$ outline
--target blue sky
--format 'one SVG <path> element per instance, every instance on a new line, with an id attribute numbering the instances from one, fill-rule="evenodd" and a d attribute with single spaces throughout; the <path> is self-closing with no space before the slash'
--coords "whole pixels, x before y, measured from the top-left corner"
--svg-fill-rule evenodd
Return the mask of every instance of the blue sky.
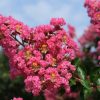
<path id="1" fill-rule="evenodd" d="M 12 16 L 17 19 L 32 27 L 33 26 L 35 26 L 41 24 L 45 24 L 49 23 L 50 18 L 55 17 L 63 17 L 66 21 L 66 22 L 71 24 L 76 27 L 77 35 L 79 37 L 81 35 L 88 25 L 89 23 L 89 19 L 87 15 L 86 10 L 83 6 L 85 0 L 0 0 L 0 14 L 4 15 L 5 16 Z"/>

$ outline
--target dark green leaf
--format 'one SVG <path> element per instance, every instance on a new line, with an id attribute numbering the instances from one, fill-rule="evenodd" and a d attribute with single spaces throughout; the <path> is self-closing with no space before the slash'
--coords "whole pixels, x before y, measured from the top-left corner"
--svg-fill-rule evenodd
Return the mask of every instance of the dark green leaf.
<path id="1" fill-rule="evenodd" d="M 70 86 L 76 85 L 76 80 L 72 78 L 71 80 L 70 78 Z"/>
<path id="2" fill-rule="evenodd" d="M 86 74 L 83 68 L 79 66 L 80 67 L 77 67 L 78 76 L 83 80 L 85 80 Z"/>
<path id="3" fill-rule="evenodd" d="M 83 90 L 84 94 L 84 98 L 85 100 L 91 95 L 92 91 L 85 89 Z"/>
<path id="4" fill-rule="evenodd" d="M 81 84 L 88 90 L 90 90 L 91 89 L 90 82 L 86 80 L 81 80 Z"/>
<path id="5" fill-rule="evenodd" d="M 97 81 L 97 89 L 100 93 L 100 78 L 98 78 Z M 99 87 L 98 88 L 98 86 L 99 86 Z"/>
<path id="6" fill-rule="evenodd" d="M 74 60 L 74 64 L 77 68 L 79 66 L 81 61 L 79 60 L 81 59 L 77 58 Z"/>
<path id="7" fill-rule="evenodd" d="M 80 59 L 76 58 L 74 62 L 74 63 L 76 67 L 76 72 L 81 79 L 84 80 L 86 76 L 86 73 L 84 68 L 81 63 Z"/>

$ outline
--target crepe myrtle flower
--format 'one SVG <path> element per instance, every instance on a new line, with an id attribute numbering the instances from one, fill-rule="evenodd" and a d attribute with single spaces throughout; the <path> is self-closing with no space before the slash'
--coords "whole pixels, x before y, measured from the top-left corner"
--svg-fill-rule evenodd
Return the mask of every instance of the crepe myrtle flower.
<path id="1" fill-rule="evenodd" d="M 24 77 L 25 89 L 27 92 L 31 92 L 34 95 L 38 96 L 41 92 L 48 91 L 48 93 L 51 93 L 51 91 L 57 91 L 55 92 L 56 94 L 59 89 L 59 88 L 64 87 L 66 92 L 66 93 L 70 91 L 69 81 L 72 76 L 72 74 L 75 70 L 75 66 L 71 64 L 71 61 L 75 59 L 78 56 L 77 53 L 79 49 L 77 45 L 71 37 L 68 32 L 66 32 L 62 26 L 66 24 L 65 20 L 62 18 L 52 18 L 49 25 L 42 25 L 32 28 L 29 27 L 21 22 L 16 20 L 11 17 L 5 17 L 1 15 L 0 18 L 0 44 L 3 48 L 5 53 L 9 59 L 10 69 L 10 75 L 12 79 L 13 79 L 18 76 L 22 76 Z M 71 28 L 70 28 L 69 32 L 73 33 L 75 29 Z M 13 100 L 21 100 L 19 99 L 13 98 L 15 99 Z"/>

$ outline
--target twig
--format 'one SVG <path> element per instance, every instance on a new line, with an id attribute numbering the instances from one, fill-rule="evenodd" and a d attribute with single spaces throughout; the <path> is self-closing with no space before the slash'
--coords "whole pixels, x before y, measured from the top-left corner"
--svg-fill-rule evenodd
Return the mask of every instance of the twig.
<path id="1" fill-rule="evenodd" d="M 11 34 L 11 37 L 17 41 L 18 43 L 24 47 L 25 47 L 24 43 L 20 42 L 18 39 Z"/>

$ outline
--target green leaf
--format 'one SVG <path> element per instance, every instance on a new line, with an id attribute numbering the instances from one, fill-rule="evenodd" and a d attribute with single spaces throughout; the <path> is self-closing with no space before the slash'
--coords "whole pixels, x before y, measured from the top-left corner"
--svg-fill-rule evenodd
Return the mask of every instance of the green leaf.
<path id="1" fill-rule="evenodd" d="M 96 74 L 98 74 L 100 77 L 100 67 L 96 67 L 92 69 L 91 74 L 91 75 Z"/>
<path id="2" fill-rule="evenodd" d="M 85 88 L 88 90 L 92 89 L 91 88 L 90 82 L 86 80 L 81 80 L 81 83 L 84 87 Z"/>
<path id="3" fill-rule="evenodd" d="M 91 71 L 90 78 L 93 84 L 94 82 L 94 85 L 99 86 L 100 86 L 100 67 L 96 67 Z M 98 91 L 100 91 L 100 88 L 97 88 Z"/>
<path id="4" fill-rule="evenodd" d="M 92 91 L 85 89 L 83 90 L 84 94 L 84 98 L 85 100 L 91 95 Z"/>
<path id="5" fill-rule="evenodd" d="M 79 66 L 81 61 L 79 60 L 81 59 L 77 58 L 74 60 L 74 64 L 77 68 Z"/>
<path id="6" fill-rule="evenodd" d="M 72 78 L 70 80 L 70 86 L 76 85 L 76 80 Z"/>
<path id="7" fill-rule="evenodd" d="M 97 86 L 99 86 L 99 87 L 97 87 L 97 89 L 100 92 L 100 88 L 99 87 L 100 87 L 100 78 L 97 79 Z"/>
<path id="8" fill-rule="evenodd" d="M 78 76 L 83 80 L 85 80 L 86 74 L 83 68 L 79 66 L 80 67 L 77 67 Z"/>
<path id="9" fill-rule="evenodd" d="M 80 95 L 80 99 L 78 100 L 88 100 L 88 97 L 91 96 L 92 92 L 92 88 L 91 88 L 89 83 L 86 79 L 86 83 L 85 81 L 85 80 L 81 82 L 83 83 L 80 83 L 84 86 L 81 88 Z"/>
<path id="10" fill-rule="evenodd" d="M 76 67 L 76 75 L 77 73 L 79 77 L 83 80 L 85 79 L 86 75 L 86 73 L 84 67 L 83 67 L 80 59 L 78 58 L 76 58 L 74 62 L 74 64 Z"/>

